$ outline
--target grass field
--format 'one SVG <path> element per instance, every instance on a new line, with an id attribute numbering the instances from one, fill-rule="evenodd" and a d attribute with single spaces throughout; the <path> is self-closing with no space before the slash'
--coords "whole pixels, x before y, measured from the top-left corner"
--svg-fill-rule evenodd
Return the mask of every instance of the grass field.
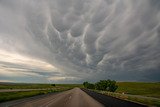
<path id="1" fill-rule="evenodd" d="M 55 87 L 50 84 L 28 84 L 16 83 L 18 84 L 14 83 L 13 84 L 11 83 L 5 83 L 7 84 L 3 83 L 0 83 L 0 89 L 39 89 L 44 88 L 42 89 L 47 88 L 51 88 Z"/>
<path id="2" fill-rule="evenodd" d="M 0 89 L 40 89 L 51 88 L 55 88 L 55 87 L 51 85 L 53 84 L 31 84 L 19 83 L 15 84 L 17 83 L 5 83 L 7 84 L 4 83 L 0 83 Z M 65 87 L 70 88 L 79 87 L 83 87 L 83 85 L 81 84 L 56 84 L 56 87 L 60 87 L 60 88 L 64 87 L 67 88 Z"/>
<path id="3" fill-rule="evenodd" d="M 152 83 L 136 82 L 118 82 L 117 85 L 118 85 L 118 89 L 115 91 L 119 93 L 123 93 L 123 92 L 127 94 L 135 95 L 139 95 L 151 97 L 160 98 L 160 83 L 156 82 L 158 83 Z"/>
<path id="4" fill-rule="evenodd" d="M 150 106 L 156 107 L 160 107 L 160 83 L 153 83 L 137 82 L 117 82 L 118 88 L 115 93 L 111 92 L 101 91 L 94 90 L 94 91 L 107 95 L 121 99 L 136 102 Z"/>
<path id="5" fill-rule="evenodd" d="M 2 102 L 12 100 L 18 99 L 22 98 L 27 97 L 38 95 L 45 94 L 53 92 L 56 92 L 56 90 L 36 90 L 34 91 L 17 92 L 6 92 L 0 93 L 0 102 Z"/>
<path id="6" fill-rule="evenodd" d="M 137 95 L 122 94 L 118 93 L 109 92 L 103 91 L 97 91 L 97 92 L 110 96 L 125 100 L 126 100 L 139 103 L 154 107 L 160 107 L 160 99 L 158 98 L 149 97 L 145 97 Z"/>
<path id="7" fill-rule="evenodd" d="M 56 86 L 52 86 L 52 84 L 19 84 L 1 83 L 0 85 L 0 89 L 12 89 L 10 90 L 19 89 L 47 89 L 45 90 L 37 90 L 31 91 L 11 92 L 0 92 L 0 102 L 8 101 L 22 98 L 29 97 L 37 95 L 45 94 L 50 93 L 63 91 L 71 89 L 75 87 L 84 87 L 80 84 L 56 84 Z"/>

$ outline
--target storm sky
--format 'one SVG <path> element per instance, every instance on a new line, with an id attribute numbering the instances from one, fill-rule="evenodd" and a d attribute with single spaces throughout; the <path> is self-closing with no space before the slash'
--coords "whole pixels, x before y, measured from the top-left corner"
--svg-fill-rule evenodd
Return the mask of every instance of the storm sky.
<path id="1" fill-rule="evenodd" d="M 51 83 L 81 83 L 85 81 L 93 82 L 104 79 L 113 79 L 119 81 L 160 81 L 160 0 L 0 0 L 0 82 L 12 82 Z"/>

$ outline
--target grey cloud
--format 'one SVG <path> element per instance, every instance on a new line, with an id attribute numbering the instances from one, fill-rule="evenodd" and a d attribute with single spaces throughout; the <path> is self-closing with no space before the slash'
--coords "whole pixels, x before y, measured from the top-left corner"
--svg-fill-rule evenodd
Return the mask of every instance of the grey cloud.
<path id="1" fill-rule="evenodd" d="M 72 32 L 70 32 L 73 37 L 77 37 L 82 35 L 84 31 L 84 28 L 86 24 L 85 23 L 81 21 L 82 22 L 78 22 L 72 26 L 71 31 Z"/>
<path id="2" fill-rule="evenodd" d="M 58 75 L 66 77 L 67 76 L 72 78 L 66 78 L 67 82 L 75 81 L 80 82 L 84 80 L 91 80 L 96 75 L 97 79 L 113 78 L 117 80 L 140 81 L 159 81 L 159 79 L 153 77 L 158 74 L 160 63 L 160 16 L 160 4 L 159 0 L 134 0 L 136 1 L 111 0 L 51 0 L 44 1 L 40 0 L 31 1 L 26 0 L 22 1 L 17 0 L 13 2 L 10 0 L 1 0 L 0 7 L 0 50 L 5 50 L 11 52 L 15 52 L 22 55 L 42 60 L 51 64 L 62 70 L 61 74 Z M 44 75 L 47 77 L 52 77 L 44 71 L 39 75 Z M 16 65 L 17 68 L 21 68 L 20 65 Z M 81 79 L 74 80 L 76 77 Z M 60 82 L 66 82 L 64 80 Z"/>

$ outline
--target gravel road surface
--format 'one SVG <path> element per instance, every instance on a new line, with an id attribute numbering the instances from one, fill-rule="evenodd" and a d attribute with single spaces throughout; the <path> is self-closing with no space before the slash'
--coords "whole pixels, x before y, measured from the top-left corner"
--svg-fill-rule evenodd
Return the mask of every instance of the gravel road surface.
<path id="1" fill-rule="evenodd" d="M 131 102 L 123 100 L 122 100 L 112 97 L 101 94 L 91 91 L 90 91 L 86 89 L 75 88 L 70 90 L 58 93 L 47 94 L 45 95 L 40 95 L 33 97 L 16 100 L 3 103 L 0 104 L 0 107 L 147 107 L 147 106 Z"/>
<path id="2" fill-rule="evenodd" d="M 42 96 L 38 96 L 31 98 L 27 98 L 23 100 L 17 100 L 4 103 L 0 104 L 0 107 L 105 107 L 102 104 L 95 100 L 79 88 L 74 88 L 74 89 L 59 93 L 54 94 L 50 94 Z"/>

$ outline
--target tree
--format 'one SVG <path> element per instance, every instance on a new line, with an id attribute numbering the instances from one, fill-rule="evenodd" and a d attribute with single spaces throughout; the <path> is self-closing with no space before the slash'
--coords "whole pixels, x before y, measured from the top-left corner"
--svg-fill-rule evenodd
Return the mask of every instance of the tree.
<path id="1" fill-rule="evenodd" d="M 109 82 L 105 80 L 101 80 L 95 84 L 95 88 L 98 90 L 108 91 L 108 88 Z"/>
<path id="2" fill-rule="evenodd" d="M 110 81 L 109 88 L 110 93 L 111 92 L 115 92 L 118 87 L 116 84 L 116 81 L 112 80 L 114 81 Z"/>
<path id="3" fill-rule="evenodd" d="M 55 84 L 51 84 L 51 86 L 55 86 Z"/>
<path id="4" fill-rule="evenodd" d="M 85 82 L 83 82 L 83 86 L 86 87 L 88 83 L 87 81 Z"/>
<path id="5" fill-rule="evenodd" d="M 93 89 L 105 91 L 115 92 L 118 87 L 116 84 L 116 81 L 108 79 L 109 80 L 101 80 L 98 82 L 94 84 L 92 84 L 88 82 L 84 82 L 83 84 L 85 88 L 89 89 Z"/>
<path id="6" fill-rule="evenodd" d="M 116 81 L 113 80 L 112 82 L 109 78 L 108 80 L 101 80 L 95 84 L 95 89 L 100 90 L 106 91 L 115 92 L 118 87 L 116 84 Z"/>
<path id="7" fill-rule="evenodd" d="M 95 88 L 94 84 L 92 84 L 88 82 L 84 82 L 83 84 L 85 88 L 90 89 L 95 89 Z"/>

